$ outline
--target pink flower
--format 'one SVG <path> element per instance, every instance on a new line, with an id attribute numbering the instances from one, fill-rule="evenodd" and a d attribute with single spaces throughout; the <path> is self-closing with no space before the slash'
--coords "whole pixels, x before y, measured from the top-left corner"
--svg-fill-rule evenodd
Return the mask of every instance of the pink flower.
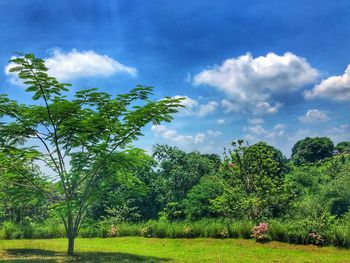
<path id="1" fill-rule="evenodd" d="M 253 227 L 252 231 L 252 235 L 251 236 L 255 238 L 257 242 L 258 241 L 263 241 L 267 240 L 268 224 L 266 223 L 261 223 L 257 226 Z"/>

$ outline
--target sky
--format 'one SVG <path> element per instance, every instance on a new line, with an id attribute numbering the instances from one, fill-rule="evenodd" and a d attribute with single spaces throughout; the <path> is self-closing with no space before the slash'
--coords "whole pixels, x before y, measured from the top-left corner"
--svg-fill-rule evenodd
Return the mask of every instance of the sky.
<path id="1" fill-rule="evenodd" d="M 25 93 L 23 86 L 14 75 L 8 72 L 10 58 L 17 52 L 33 53 L 44 59 L 51 75 L 62 81 L 72 83 L 71 94 L 80 89 L 97 87 L 112 94 L 124 93 L 139 84 L 154 87 L 154 101 L 166 96 L 180 96 L 186 99 L 182 102 L 186 108 L 177 113 L 171 123 L 163 123 L 157 126 L 149 125 L 143 129 L 144 136 L 134 144 L 150 152 L 155 143 L 174 145 L 186 151 L 198 150 L 207 153 L 222 153 L 224 147 L 229 147 L 231 140 L 244 139 L 251 143 L 264 141 L 278 148 L 288 157 L 295 142 L 305 137 L 328 136 L 336 143 L 350 138 L 350 1 L 297 0 L 289 1 L 224 1 L 181 1 L 140 1 L 136 0 L 120 1 L 107 0 L 103 1 L 3 0 L 0 4 L 0 33 L 2 41 L 0 48 L 0 93 L 6 93 L 23 103 L 30 103 L 31 96 Z"/>

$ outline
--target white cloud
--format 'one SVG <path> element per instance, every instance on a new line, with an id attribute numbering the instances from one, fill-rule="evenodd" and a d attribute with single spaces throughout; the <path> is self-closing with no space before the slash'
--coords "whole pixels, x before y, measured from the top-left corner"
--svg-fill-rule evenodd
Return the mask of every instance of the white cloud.
<path id="1" fill-rule="evenodd" d="M 197 105 L 198 107 L 198 101 L 197 101 L 193 99 L 188 97 L 189 96 L 185 96 L 175 95 L 177 96 L 173 96 L 173 98 L 184 98 L 181 102 L 181 104 L 187 108 L 188 109 L 192 109 L 196 107 Z"/>
<path id="2" fill-rule="evenodd" d="M 281 130 L 285 129 L 285 125 L 283 124 L 278 124 L 274 126 L 273 129 L 276 130 Z"/>
<path id="3" fill-rule="evenodd" d="M 181 103 L 185 108 L 180 109 L 180 113 L 184 114 L 185 115 L 196 115 L 202 117 L 207 115 L 215 111 L 219 105 L 217 102 L 213 101 L 209 101 L 208 103 L 204 104 L 200 104 L 198 101 L 187 96 L 175 95 L 177 96 L 173 96 L 173 98 L 178 98 L 183 97 L 184 99 Z"/>
<path id="4" fill-rule="evenodd" d="M 309 123 L 324 122 L 328 121 L 330 119 L 326 112 L 315 109 L 309 109 L 304 116 L 298 118 L 301 123 Z"/>
<path id="5" fill-rule="evenodd" d="M 244 128 L 244 130 L 254 134 L 257 135 L 265 135 L 269 133 L 260 125 L 256 125 L 254 126 L 249 126 Z"/>
<path id="6" fill-rule="evenodd" d="M 239 104 L 233 102 L 226 99 L 224 99 L 221 101 L 221 105 L 223 109 L 224 107 L 224 110 L 226 113 L 231 112 L 236 112 L 240 111 L 241 107 Z"/>
<path id="7" fill-rule="evenodd" d="M 264 120 L 260 118 L 252 118 L 254 119 L 249 119 L 248 122 L 249 124 L 254 125 L 260 125 L 264 123 Z"/>
<path id="8" fill-rule="evenodd" d="M 217 137 L 222 135 L 223 134 L 219 131 L 209 130 L 207 130 L 207 133 L 209 137 Z"/>
<path id="9" fill-rule="evenodd" d="M 152 125 L 151 130 L 157 135 L 155 136 L 160 136 L 165 139 L 174 143 L 177 143 L 181 145 L 188 144 L 198 144 L 203 143 L 206 138 L 205 134 L 201 133 L 197 133 L 195 136 L 189 135 L 185 135 L 179 134 L 177 130 L 172 129 L 168 129 L 166 126 L 162 125 Z"/>
<path id="10" fill-rule="evenodd" d="M 285 137 L 286 136 L 285 131 L 285 127 L 283 124 L 279 124 L 274 126 L 272 130 L 268 130 L 266 129 L 260 125 L 256 125 L 245 127 L 244 127 L 243 131 L 247 132 L 244 136 L 245 139 L 250 142 L 265 141 L 266 141 L 270 143 L 275 143 L 280 139 Z"/>
<path id="11" fill-rule="evenodd" d="M 218 119 L 216 122 L 216 123 L 221 125 L 225 123 L 225 120 L 223 119 Z"/>
<path id="12" fill-rule="evenodd" d="M 74 49 L 66 53 L 58 49 L 54 49 L 51 57 L 45 59 L 45 64 L 49 69 L 48 74 L 61 81 L 65 81 L 83 77 L 88 77 L 103 76 L 105 77 L 113 75 L 117 73 L 125 73 L 136 77 L 137 71 L 135 68 L 126 66 L 106 55 L 101 55 L 91 50 L 80 52 Z M 9 76 L 12 83 L 16 83 L 16 74 L 9 72 L 9 68 L 15 65 L 11 63 L 5 67 L 5 74 Z"/>
<path id="13" fill-rule="evenodd" d="M 307 61 L 303 58 L 288 52 L 281 56 L 274 53 L 269 53 L 265 56 L 254 58 L 249 53 L 240 57 L 227 59 L 221 64 L 205 70 L 194 76 L 193 81 L 194 85 L 208 85 L 214 87 L 228 95 L 230 99 L 226 99 L 222 101 L 222 105 L 227 112 L 232 111 L 248 110 L 250 109 L 257 114 L 270 113 L 275 113 L 283 105 L 279 102 L 268 102 L 273 94 L 281 93 L 298 90 L 307 84 L 313 83 L 318 78 L 319 74 L 317 70 L 311 67 Z"/>
<path id="14" fill-rule="evenodd" d="M 273 106 L 269 104 L 271 103 L 265 102 L 259 102 L 258 104 L 257 102 L 255 109 L 253 111 L 254 114 L 259 114 L 274 113 L 278 112 L 279 108 L 281 108 L 283 105 L 283 103 L 278 102 Z"/>
<path id="15" fill-rule="evenodd" d="M 281 149 L 283 152 L 288 153 L 290 150 L 290 144 L 288 140 L 288 135 L 285 129 L 285 125 L 283 124 L 277 124 L 271 129 L 266 129 L 261 125 L 253 125 L 246 127 L 243 129 L 244 133 L 243 138 L 251 144 L 256 143 L 262 141 L 267 143 L 277 148 L 277 149 Z"/>
<path id="16" fill-rule="evenodd" d="M 215 111 L 216 109 L 219 105 L 218 103 L 214 101 L 211 101 L 206 104 L 200 105 L 200 106 L 197 113 L 198 116 L 205 116 L 210 113 Z"/>
<path id="17" fill-rule="evenodd" d="M 350 65 L 348 65 L 346 69 L 344 74 L 340 76 L 332 76 L 324 80 L 322 80 L 320 84 L 316 85 L 313 89 L 309 91 L 305 91 L 304 95 L 306 99 L 325 98 L 334 100 L 343 101 L 350 100 Z"/>

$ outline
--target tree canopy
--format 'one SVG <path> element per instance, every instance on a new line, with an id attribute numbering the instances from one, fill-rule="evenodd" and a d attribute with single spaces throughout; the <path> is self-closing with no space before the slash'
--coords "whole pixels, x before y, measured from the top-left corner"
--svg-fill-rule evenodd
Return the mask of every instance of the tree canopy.
<path id="1" fill-rule="evenodd" d="M 313 138 L 307 137 L 301 140 L 300 140 L 293 146 L 291 159 L 298 165 L 315 162 L 331 156 L 333 155 L 334 147 L 333 142 L 327 137 L 317 137 Z"/>

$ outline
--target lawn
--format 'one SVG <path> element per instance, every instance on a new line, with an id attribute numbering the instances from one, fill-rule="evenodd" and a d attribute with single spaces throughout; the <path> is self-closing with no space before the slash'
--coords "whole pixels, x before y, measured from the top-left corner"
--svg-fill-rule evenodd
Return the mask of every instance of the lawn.
<path id="1" fill-rule="evenodd" d="M 252 240 L 232 239 L 208 239 L 204 238 L 196 239 L 164 239 L 132 237 L 125 238 L 89 239 L 76 239 L 76 247 L 77 257 L 65 257 L 66 239 L 34 240 L 0 240 L 0 262 L 70 262 L 74 261 L 91 262 L 350 262 L 350 250 L 331 247 L 325 247 L 321 248 L 314 246 L 293 245 L 284 243 L 273 242 L 265 244 L 259 244 Z"/>

